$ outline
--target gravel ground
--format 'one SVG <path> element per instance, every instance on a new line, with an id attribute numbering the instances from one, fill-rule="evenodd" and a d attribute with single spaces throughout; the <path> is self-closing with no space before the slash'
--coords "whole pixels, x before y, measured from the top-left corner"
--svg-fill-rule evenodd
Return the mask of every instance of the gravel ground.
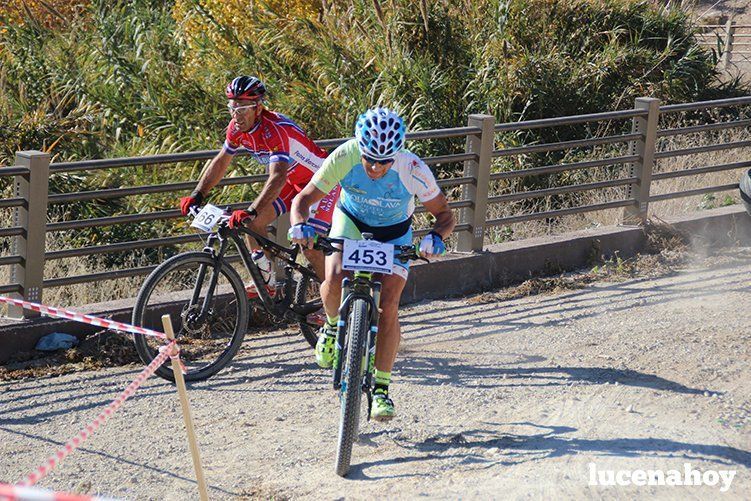
<path id="1" fill-rule="evenodd" d="M 412 305 L 402 311 L 404 337 L 391 389 L 400 415 L 390 424 L 363 423 L 349 479 L 338 478 L 333 471 L 339 406 L 324 371 L 313 367 L 310 349 L 290 330 L 248 339 L 233 365 L 208 382 L 193 385 L 190 394 L 212 499 L 283 498 L 355 499 L 432 497 L 474 499 L 581 498 L 748 499 L 751 488 L 751 372 L 749 365 L 751 248 L 729 249 L 669 276 L 595 283 L 578 290 L 503 301 L 492 294 Z M 136 499 L 191 499 L 197 497 L 175 389 L 162 380 L 152 379 L 89 441 L 39 484 L 44 487 Z M 135 366 L 0 383 L 0 481 L 18 481 L 88 422 L 141 370 Z M 599 469 L 684 469 L 684 462 L 699 470 L 717 469 L 737 471 L 729 491 L 721 493 L 719 486 L 589 487 L 589 462 Z"/>

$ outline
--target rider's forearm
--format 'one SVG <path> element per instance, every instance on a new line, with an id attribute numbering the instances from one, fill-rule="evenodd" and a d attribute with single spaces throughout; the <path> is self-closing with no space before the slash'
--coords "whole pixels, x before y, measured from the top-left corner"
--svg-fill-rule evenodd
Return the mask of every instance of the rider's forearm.
<path id="1" fill-rule="evenodd" d="M 286 181 L 286 169 L 282 171 L 271 172 L 265 184 L 260 193 L 251 206 L 258 210 L 261 208 L 269 206 L 278 198 Z"/>
<path id="2" fill-rule="evenodd" d="M 451 210 L 447 210 L 441 212 L 436 215 L 436 219 L 435 223 L 433 227 L 433 231 L 437 233 L 445 240 L 452 232 L 456 224 L 456 218 Z"/>
<path id="3" fill-rule="evenodd" d="M 306 222 L 309 216 L 309 208 L 324 197 L 327 195 L 316 187 L 310 182 L 293 200 L 290 212 L 290 223 L 293 225 Z"/>
<path id="4" fill-rule="evenodd" d="M 228 167 L 232 160 L 232 156 L 225 154 L 222 152 L 213 158 L 209 166 L 202 175 L 196 187 L 196 191 L 198 191 L 205 197 L 214 186 L 216 186 L 223 177 Z"/>

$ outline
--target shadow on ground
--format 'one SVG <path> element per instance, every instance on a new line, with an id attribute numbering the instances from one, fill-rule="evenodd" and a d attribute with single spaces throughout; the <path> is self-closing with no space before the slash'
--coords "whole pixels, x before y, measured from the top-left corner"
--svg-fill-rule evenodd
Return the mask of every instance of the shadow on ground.
<path id="1" fill-rule="evenodd" d="M 723 445 L 703 444 L 656 438 L 634 438 L 588 439 L 571 436 L 578 431 L 573 427 L 540 425 L 530 422 L 496 423 L 486 422 L 487 428 L 466 430 L 414 439 L 405 434 L 397 434 L 392 438 L 395 444 L 410 453 L 389 459 L 353 464 L 348 478 L 354 480 L 372 480 L 390 478 L 423 476 L 416 464 L 413 474 L 388 475 L 388 467 L 405 463 L 417 463 L 435 460 L 455 460 L 460 466 L 473 469 L 515 465 L 527 461 L 581 454 L 594 457 L 598 456 L 632 458 L 665 458 L 704 461 L 722 465 L 751 467 L 751 452 Z M 509 433 L 502 430 L 521 427 L 536 430 L 529 433 Z"/>

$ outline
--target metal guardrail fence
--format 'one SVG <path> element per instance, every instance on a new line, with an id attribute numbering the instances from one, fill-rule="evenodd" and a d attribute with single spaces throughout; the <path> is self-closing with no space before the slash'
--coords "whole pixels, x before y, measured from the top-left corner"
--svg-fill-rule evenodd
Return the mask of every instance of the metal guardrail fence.
<path id="1" fill-rule="evenodd" d="M 737 183 L 655 195 L 650 190 L 652 181 L 751 167 L 751 160 L 652 174 L 655 163 L 661 159 L 751 146 L 751 140 L 657 152 L 658 139 L 709 131 L 750 127 L 751 121 L 746 119 L 658 130 L 660 117 L 674 113 L 751 105 L 751 96 L 738 98 L 663 106 L 655 98 L 637 98 L 633 109 L 611 112 L 497 124 L 491 115 L 470 115 L 466 127 L 416 132 L 408 135 L 409 140 L 465 138 L 464 152 L 424 158 L 428 165 L 463 162 L 463 175 L 439 180 L 440 186 L 461 187 L 460 199 L 450 199 L 450 207 L 461 211 L 457 228 L 459 251 L 479 251 L 483 249 L 487 228 L 623 207 L 622 223 L 641 224 L 646 221 L 649 203 L 676 198 L 737 188 Z M 207 151 L 139 157 L 51 163 L 49 154 L 36 151 L 23 151 L 16 154 L 16 166 L 0 168 L 0 177 L 14 177 L 14 195 L 0 201 L 0 208 L 14 208 L 13 226 L 0 229 L 0 237 L 13 237 L 11 255 L 0 257 L 0 267 L 11 266 L 10 282 L 0 285 L 0 294 L 13 293 L 29 301 L 41 302 L 42 289 L 147 274 L 155 267 L 146 266 L 80 275 L 44 279 L 45 261 L 182 244 L 199 240 L 198 235 L 172 235 L 156 238 L 52 251 L 45 251 L 46 233 L 113 225 L 180 218 L 179 210 L 167 210 L 47 223 L 48 206 L 71 202 L 159 193 L 184 192 L 196 186 L 194 181 L 66 193 L 49 194 L 49 176 L 57 173 L 112 169 L 130 166 L 158 165 L 211 159 L 218 152 Z M 497 134 L 578 124 L 599 124 L 630 119 L 632 132 L 577 140 L 495 149 Z M 621 198 L 600 203 L 488 219 L 488 206 L 563 194 L 625 186 L 625 195 Z M 621 178 L 496 195 L 490 195 L 491 184 L 503 180 L 619 165 L 628 167 L 628 175 Z M 627 154 L 583 161 L 492 172 L 493 159 L 519 158 L 530 154 L 569 150 L 576 148 L 618 144 L 628 146 Z M 263 182 L 265 174 L 222 179 L 220 186 Z M 333 148 L 347 139 L 333 139 L 318 142 L 322 147 Z M 286 225 L 281 220 L 276 228 L 278 239 L 286 235 Z M 233 208 L 246 207 L 249 201 L 232 204 Z M 10 315 L 21 316 L 23 311 L 11 310 Z M 428 230 L 417 230 L 416 235 L 423 235 Z"/>
<path id="2" fill-rule="evenodd" d="M 720 65 L 723 69 L 727 70 L 733 65 L 737 65 L 743 63 L 751 63 L 751 24 L 738 24 L 731 19 L 724 24 L 708 25 L 701 25 L 697 27 L 701 30 L 697 34 L 697 39 L 701 45 L 715 49 L 718 56 Z"/>

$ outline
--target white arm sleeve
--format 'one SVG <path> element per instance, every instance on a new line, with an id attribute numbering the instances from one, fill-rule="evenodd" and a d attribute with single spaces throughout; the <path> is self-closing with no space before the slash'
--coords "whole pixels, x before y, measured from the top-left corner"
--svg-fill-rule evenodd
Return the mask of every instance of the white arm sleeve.
<path id="1" fill-rule="evenodd" d="M 402 157 L 397 156 L 399 178 L 410 193 L 417 196 L 421 202 L 432 200 L 441 192 L 429 167 L 415 155 L 411 153 L 402 153 Z"/>
<path id="2" fill-rule="evenodd" d="M 437 184 L 434 176 L 428 166 L 422 160 L 415 156 L 409 161 L 409 167 L 405 172 L 407 178 L 405 184 L 410 192 L 414 193 L 419 199 L 422 202 L 428 201 L 434 199 L 441 191 Z"/>

